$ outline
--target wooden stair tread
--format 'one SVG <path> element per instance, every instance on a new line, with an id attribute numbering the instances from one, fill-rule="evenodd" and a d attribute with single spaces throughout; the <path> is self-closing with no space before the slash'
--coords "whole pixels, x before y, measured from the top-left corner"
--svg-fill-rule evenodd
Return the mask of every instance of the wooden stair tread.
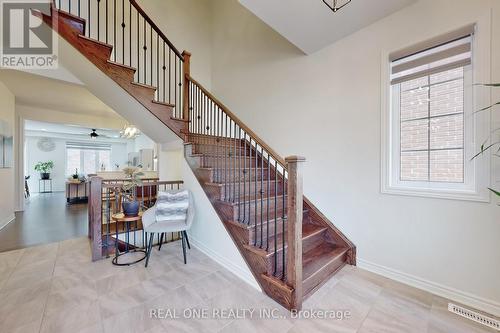
<path id="1" fill-rule="evenodd" d="M 80 34 L 78 37 L 79 38 L 95 43 L 108 48 L 111 50 L 113 49 L 113 46 L 104 42 L 88 37 Z"/>
<path id="2" fill-rule="evenodd" d="M 136 72 L 137 69 L 134 67 L 133 67 L 123 64 L 110 60 L 108 60 L 106 61 L 110 64 L 124 68 L 134 72 Z"/>
<path id="3" fill-rule="evenodd" d="M 156 87 L 149 85 L 137 82 L 131 82 L 131 84 L 137 86 L 145 88 L 156 91 L 157 89 Z"/>
<path id="4" fill-rule="evenodd" d="M 175 107 L 175 104 L 164 102 L 159 101 L 155 100 L 153 100 L 151 101 L 155 104 L 162 105 L 170 107 Z M 171 117 L 171 119 L 177 119 L 172 117 Z"/>
<path id="5" fill-rule="evenodd" d="M 269 257 L 275 253 L 274 249 L 274 245 L 276 240 L 275 237 L 270 235 L 269 240 L 269 246 L 267 250 L 266 249 L 267 245 L 265 240 L 263 240 L 262 249 L 260 245 L 260 240 L 258 240 L 256 245 L 248 244 L 247 247 L 251 250 L 264 256 Z M 310 223 L 302 223 L 302 240 L 303 242 L 310 238 L 318 235 L 322 233 L 327 229 L 324 227 Z M 278 252 L 281 252 L 283 248 L 283 239 L 282 235 L 281 231 L 277 233 L 278 239 L 276 243 L 276 248 Z M 285 238 L 285 249 L 287 248 L 286 237 Z M 264 237 L 266 237 L 265 232 L 264 233 Z"/>
<path id="6" fill-rule="evenodd" d="M 334 244 L 325 241 L 320 244 L 309 251 L 303 254 L 303 281 L 305 281 L 313 276 L 313 275 L 324 267 L 333 262 L 346 253 L 348 249 L 343 247 L 339 247 Z"/>
<path id="7" fill-rule="evenodd" d="M 172 116 L 169 118 L 175 121 L 179 121 L 184 123 L 188 123 L 191 121 L 186 119 L 181 118 L 177 118 L 173 116 Z M 175 105 L 171 104 L 164 103 L 160 102 L 153 101 L 153 102 L 158 104 L 167 105 L 173 107 L 175 107 Z"/>

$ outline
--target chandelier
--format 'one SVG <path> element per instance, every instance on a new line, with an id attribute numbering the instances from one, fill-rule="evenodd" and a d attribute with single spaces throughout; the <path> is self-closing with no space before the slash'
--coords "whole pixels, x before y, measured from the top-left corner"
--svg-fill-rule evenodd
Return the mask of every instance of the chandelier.
<path id="1" fill-rule="evenodd" d="M 136 138 L 140 135 L 140 131 L 133 125 L 125 125 L 123 129 L 120 132 L 120 137 L 123 138 L 128 139 L 132 139 Z"/>
<path id="2" fill-rule="evenodd" d="M 336 12 L 351 2 L 351 0 L 323 0 L 323 1 L 334 13 Z"/>

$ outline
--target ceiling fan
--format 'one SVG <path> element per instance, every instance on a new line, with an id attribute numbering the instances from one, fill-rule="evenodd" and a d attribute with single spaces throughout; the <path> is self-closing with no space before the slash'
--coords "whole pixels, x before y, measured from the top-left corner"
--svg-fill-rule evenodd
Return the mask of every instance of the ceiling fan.
<path id="1" fill-rule="evenodd" d="M 96 133 L 96 129 L 92 129 L 92 131 L 89 135 L 91 139 L 97 139 L 100 135 Z"/>

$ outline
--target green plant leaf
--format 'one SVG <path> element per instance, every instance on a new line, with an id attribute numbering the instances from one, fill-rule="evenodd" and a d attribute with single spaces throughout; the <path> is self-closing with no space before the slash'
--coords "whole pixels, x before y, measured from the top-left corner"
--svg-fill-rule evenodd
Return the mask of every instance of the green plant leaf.
<path id="1" fill-rule="evenodd" d="M 475 159 L 476 158 L 481 155 L 495 145 L 500 144 L 500 142 L 495 142 L 485 147 L 485 144 L 483 143 L 480 148 L 480 152 L 479 152 L 472 157 L 471 160 L 471 161 Z"/>
<path id="2" fill-rule="evenodd" d="M 477 113 L 485 111 L 490 109 L 498 105 L 500 105 L 500 102 L 496 102 L 498 103 L 495 103 L 489 106 L 476 111 L 473 113 Z"/>
<path id="3" fill-rule="evenodd" d="M 473 85 L 477 85 L 487 87 L 500 87 L 500 83 L 491 83 L 487 84 L 483 83 L 477 83 Z"/>
<path id="4" fill-rule="evenodd" d="M 491 188 L 487 188 L 496 195 L 500 197 L 500 192 L 495 190 Z"/>

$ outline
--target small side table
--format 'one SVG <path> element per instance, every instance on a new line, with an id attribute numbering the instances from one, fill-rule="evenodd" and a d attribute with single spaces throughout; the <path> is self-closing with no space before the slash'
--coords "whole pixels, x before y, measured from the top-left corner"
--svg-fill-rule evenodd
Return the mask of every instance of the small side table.
<path id="1" fill-rule="evenodd" d="M 39 193 L 52 193 L 52 179 L 41 179 L 40 177 L 39 182 Z M 46 183 L 48 180 L 50 187 L 49 191 L 46 190 Z M 41 189 L 41 185 L 43 182 L 43 192 Z"/>
<path id="2" fill-rule="evenodd" d="M 116 237 L 115 244 L 115 256 L 112 261 L 113 264 L 119 266 L 129 266 L 140 262 L 146 258 L 146 251 L 142 249 L 138 249 L 136 245 L 136 231 L 139 231 L 138 224 L 142 218 L 142 212 L 139 212 L 139 215 L 135 216 L 126 216 L 122 213 L 117 213 L 112 215 L 111 217 L 115 224 L 115 233 Z M 118 262 L 118 258 L 132 252 L 141 252 L 145 255 L 136 260 L 131 262 L 121 263 Z M 124 252 L 120 252 L 118 245 L 119 242 L 118 235 L 125 233 L 125 241 L 126 243 Z M 134 233 L 133 248 L 131 252 L 129 248 L 130 237 L 130 233 L 132 230 Z M 119 231 L 119 227 L 120 223 L 125 229 Z M 133 224 L 133 228 L 131 228 L 131 224 Z"/>

